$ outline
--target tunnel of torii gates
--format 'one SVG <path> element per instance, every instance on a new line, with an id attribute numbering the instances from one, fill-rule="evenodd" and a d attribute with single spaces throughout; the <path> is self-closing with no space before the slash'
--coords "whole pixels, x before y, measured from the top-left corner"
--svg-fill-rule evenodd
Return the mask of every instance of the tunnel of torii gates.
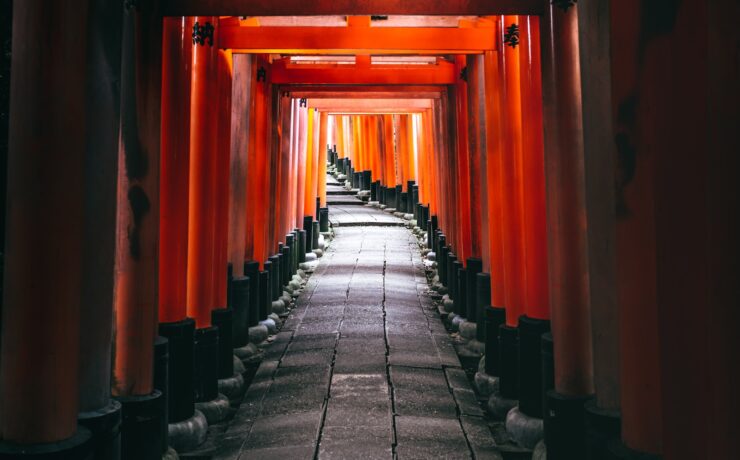
<path id="1" fill-rule="evenodd" d="M 213 401 L 235 372 L 231 350 L 248 347 L 277 298 L 326 228 L 326 168 L 375 201 L 411 215 L 428 237 L 425 246 L 435 254 L 439 283 L 454 303 L 454 313 L 478 324 L 478 339 L 485 344 L 484 373 L 497 378 L 501 400 L 516 400 L 525 416 L 545 419 L 545 438 L 550 458 L 691 458 L 732 459 L 737 436 L 737 230 L 728 210 L 736 209 L 737 165 L 737 125 L 736 5 L 727 0 L 710 7 L 699 2 L 599 1 L 449 1 L 128 2 L 119 12 L 100 0 L 81 1 L 75 9 L 58 0 L 14 2 L 0 390 L 0 457 L 87 458 L 92 448 L 100 458 L 156 458 L 167 448 L 167 428 L 193 420 L 196 405 Z"/>

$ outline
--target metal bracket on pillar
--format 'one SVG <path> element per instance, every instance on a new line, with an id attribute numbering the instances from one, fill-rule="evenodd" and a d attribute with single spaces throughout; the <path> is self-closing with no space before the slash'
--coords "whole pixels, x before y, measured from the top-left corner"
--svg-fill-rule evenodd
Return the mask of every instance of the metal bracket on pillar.
<path id="1" fill-rule="evenodd" d="M 215 28 L 210 22 L 206 22 L 205 25 L 201 25 L 196 21 L 193 26 L 193 30 L 192 35 L 193 45 L 199 45 L 204 46 L 207 39 L 209 47 L 214 45 L 214 34 Z"/>
<path id="2" fill-rule="evenodd" d="M 305 98 L 301 98 L 299 102 L 299 107 L 307 107 L 307 99 Z"/>
<path id="3" fill-rule="evenodd" d="M 577 3 L 577 0 L 551 0 L 551 4 L 560 8 L 567 12 L 568 9 L 573 6 Z"/>
<path id="4" fill-rule="evenodd" d="M 266 69 L 262 66 L 258 68 L 256 78 L 257 82 L 263 81 L 261 82 L 266 82 Z"/>
<path id="5" fill-rule="evenodd" d="M 467 66 L 465 67 L 463 67 L 460 73 L 460 79 L 467 82 L 468 80 L 468 70 Z"/>
<path id="6" fill-rule="evenodd" d="M 514 23 L 507 27 L 504 36 L 504 44 L 510 46 L 514 48 L 519 45 L 520 40 L 519 37 L 519 28 L 518 24 Z"/>

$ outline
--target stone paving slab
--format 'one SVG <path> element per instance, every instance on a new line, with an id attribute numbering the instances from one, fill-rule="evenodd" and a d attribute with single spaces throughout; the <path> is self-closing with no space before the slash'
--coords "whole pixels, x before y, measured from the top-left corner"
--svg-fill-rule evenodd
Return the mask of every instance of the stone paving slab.
<path id="1" fill-rule="evenodd" d="M 397 459 L 462 458 L 497 458 L 496 444 L 454 350 L 454 342 L 445 329 L 429 294 L 418 244 L 402 220 L 369 206 L 330 207 L 330 218 L 337 222 L 333 241 L 316 268 L 279 333 L 265 351 L 266 360 L 262 362 L 233 420 L 225 431 L 216 458 Z M 347 226 L 346 223 L 395 224 L 399 226 Z"/>

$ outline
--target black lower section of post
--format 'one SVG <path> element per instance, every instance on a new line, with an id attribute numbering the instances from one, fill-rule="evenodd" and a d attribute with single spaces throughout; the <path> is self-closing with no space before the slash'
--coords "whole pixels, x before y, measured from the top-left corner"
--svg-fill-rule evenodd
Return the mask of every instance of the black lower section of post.
<path id="1" fill-rule="evenodd" d="M 306 260 L 306 258 L 307 232 L 304 230 L 298 230 L 298 262 L 303 264 Z"/>
<path id="2" fill-rule="evenodd" d="M 518 338 L 518 328 L 502 324 L 499 328 L 499 363 L 500 367 L 499 372 L 499 388 L 501 396 L 508 399 L 518 399 L 518 351 L 519 347 Z"/>
<path id="3" fill-rule="evenodd" d="M 475 275 L 475 303 L 475 320 L 477 324 L 476 335 L 476 339 L 481 342 L 485 342 L 485 334 L 486 330 L 485 323 L 485 312 L 491 303 L 491 279 L 490 274 L 481 272 Z"/>
<path id="4" fill-rule="evenodd" d="M 432 215 L 429 220 L 430 224 L 429 232 L 431 236 L 429 243 L 431 244 L 430 249 L 436 253 L 437 249 L 436 243 L 433 237 L 438 229 L 438 218 L 436 215 Z"/>
<path id="5" fill-rule="evenodd" d="M 540 396 L 543 402 L 543 411 L 547 412 L 547 393 L 554 388 L 554 365 L 553 342 L 552 332 L 548 332 L 542 335 L 540 344 L 541 350 L 541 367 L 542 371 L 541 390 Z"/>
<path id="6" fill-rule="evenodd" d="M 281 294 L 280 283 L 280 258 L 277 255 L 269 257 L 270 264 L 269 268 L 270 276 L 270 297 L 271 301 L 275 301 L 279 298 Z"/>
<path id="7" fill-rule="evenodd" d="M 155 390 L 152 394 L 144 396 L 121 397 L 117 398 L 122 407 L 121 444 L 121 458 L 126 459 L 159 460 L 162 456 L 162 438 L 165 434 L 162 430 L 162 424 L 161 420 L 164 416 L 164 398 L 160 391 Z"/>
<path id="8" fill-rule="evenodd" d="M 176 423 L 191 418 L 194 413 L 193 373 L 194 365 L 194 343 L 195 323 L 193 319 L 187 318 L 181 321 L 159 324 L 159 335 L 167 338 L 169 351 L 167 402 L 169 423 Z"/>
<path id="9" fill-rule="evenodd" d="M 620 440 L 616 439 L 609 442 L 604 460 L 662 460 L 662 457 L 658 455 L 641 452 L 628 448 Z M 549 449 L 548 451 L 548 459 L 549 457 Z"/>
<path id="10" fill-rule="evenodd" d="M 162 417 L 160 417 L 161 429 L 163 434 L 161 438 L 161 453 L 164 454 L 168 448 L 168 431 L 167 427 L 168 423 L 168 398 L 169 376 L 168 368 L 169 366 L 169 348 L 168 339 L 162 336 L 158 336 L 155 340 L 154 355 L 154 376 L 153 380 L 154 388 L 162 393 L 163 406 L 162 411 Z"/>
<path id="11" fill-rule="evenodd" d="M 90 431 L 86 428 L 82 426 L 78 426 L 77 430 L 73 436 L 67 439 L 53 443 L 33 444 L 19 444 L 4 440 L 0 440 L 0 460 L 18 460 L 22 459 L 45 460 L 67 460 L 71 459 L 80 460 L 98 460 L 94 457 L 92 437 Z"/>
<path id="12" fill-rule="evenodd" d="M 260 299 L 259 312 L 259 320 L 262 321 L 266 319 L 271 309 L 271 288 L 270 271 L 268 270 L 270 262 L 265 262 L 265 270 L 260 272 L 259 277 L 259 295 Z"/>
<path id="13" fill-rule="evenodd" d="M 395 201 L 394 208 L 398 211 L 402 211 L 401 206 L 402 208 L 402 191 L 403 187 L 400 184 L 395 186 Z"/>
<path id="14" fill-rule="evenodd" d="M 408 193 L 406 192 L 401 192 L 400 197 L 400 205 L 398 211 L 402 212 L 407 213 L 409 208 L 408 207 L 409 200 Z"/>
<path id="15" fill-rule="evenodd" d="M 468 311 L 466 311 L 468 294 L 467 289 L 467 270 L 459 261 L 455 263 L 458 265 L 457 275 L 457 280 L 456 297 L 454 307 L 455 314 L 465 317 Z"/>
<path id="16" fill-rule="evenodd" d="M 477 284 L 476 282 L 478 273 L 482 272 L 482 259 L 473 257 L 471 257 L 466 260 L 466 273 L 465 288 L 466 292 L 465 309 L 464 315 L 469 322 L 477 322 Z"/>
<path id="17" fill-rule="evenodd" d="M 608 457 L 608 447 L 610 443 L 618 441 L 621 436 L 621 419 L 618 411 L 610 410 L 605 410 L 597 407 L 595 398 L 585 402 L 586 430 L 586 435 L 588 451 L 588 458 L 592 460 L 602 459 Z"/>
<path id="18" fill-rule="evenodd" d="M 484 360 L 486 374 L 493 376 L 500 376 L 500 365 L 499 361 L 500 351 L 500 342 L 499 338 L 500 334 L 500 328 L 505 322 L 505 309 L 491 306 L 485 309 L 485 362 Z"/>
<path id="19" fill-rule="evenodd" d="M 532 417 L 542 418 L 543 414 L 542 385 L 542 369 L 541 338 L 543 334 L 550 331 L 550 322 L 546 320 L 534 319 L 522 314 L 519 319 L 519 408 L 523 413 Z"/>
<path id="20" fill-rule="evenodd" d="M 458 268 L 460 264 L 457 260 L 456 254 L 449 252 L 447 258 L 447 277 L 448 295 L 450 299 L 455 300 L 457 296 L 457 274 Z"/>
<path id="21" fill-rule="evenodd" d="M 219 349 L 218 345 L 219 333 L 217 327 L 208 327 L 195 330 L 194 339 L 194 375 L 193 382 L 195 402 L 206 402 L 215 399 L 218 395 L 218 369 Z"/>
<path id="22" fill-rule="evenodd" d="M 329 211 L 328 207 L 323 207 L 319 209 L 319 216 L 320 232 L 329 232 Z"/>
<path id="23" fill-rule="evenodd" d="M 121 448 L 121 404 L 115 400 L 110 400 L 109 404 L 102 408 L 92 412 L 81 413 L 78 419 L 78 423 L 90 431 L 92 437 L 93 459 L 119 460 Z"/>
<path id="24" fill-rule="evenodd" d="M 315 248 L 312 246 L 313 238 L 313 216 L 305 216 L 303 222 L 303 229 L 306 233 L 306 244 L 305 253 L 309 252 Z"/>
<path id="25" fill-rule="evenodd" d="M 259 262 L 251 260 L 244 263 L 244 274 L 249 280 L 249 293 L 248 316 L 248 321 L 247 326 L 252 327 L 257 325 L 259 321 L 260 292 L 259 287 Z"/>
<path id="26" fill-rule="evenodd" d="M 312 248 L 315 249 L 319 249 L 320 226 L 318 221 L 313 221 L 312 224 Z"/>
<path id="27" fill-rule="evenodd" d="M 232 307 L 232 293 L 233 271 L 233 265 L 230 261 L 227 265 L 227 300 L 226 307 Z"/>
<path id="28" fill-rule="evenodd" d="M 232 332 L 233 348 L 239 348 L 246 346 L 248 342 L 248 329 L 250 326 L 250 301 L 251 277 L 238 277 L 233 279 L 232 284 L 232 307 L 233 313 Z"/>
<path id="29" fill-rule="evenodd" d="M 362 172 L 363 176 L 363 190 L 370 190 L 372 181 L 372 174 L 371 170 L 366 170 Z"/>
<path id="30" fill-rule="evenodd" d="M 282 248 L 282 275 L 281 286 L 287 285 L 292 275 L 292 260 L 291 247 L 286 245 L 286 246 Z"/>
<path id="31" fill-rule="evenodd" d="M 212 323 L 218 330 L 218 378 L 223 379 L 232 377 L 234 373 L 233 364 L 233 337 L 232 333 L 233 327 L 233 309 L 216 309 L 212 311 Z"/>
<path id="32" fill-rule="evenodd" d="M 447 255 L 449 251 L 445 243 L 446 239 L 444 235 L 440 234 L 438 237 L 438 245 L 439 251 L 436 255 L 437 265 L 437 272 L 439 280 L 442 285 L 447 286 Z"/>
<path id="33" fill-rule="evenodd" d="M 546 400 L 547 410 L 544 418 L 545 440 L 547 447 L 547 460 L 586 460 L 588 452 L 585 433 L 585 403 L 592 396 L 567 396 L 550 389 L 547 393 Z"/>

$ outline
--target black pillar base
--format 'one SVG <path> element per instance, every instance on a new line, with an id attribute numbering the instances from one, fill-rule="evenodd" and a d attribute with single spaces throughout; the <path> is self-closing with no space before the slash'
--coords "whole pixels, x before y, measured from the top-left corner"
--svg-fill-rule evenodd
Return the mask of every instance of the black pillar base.
<path id="1" fill-rule="evenodd" d="M 523 314 L 519 319 L 519 405 L 520 410 L 526 415 L 539 418 L 543 418 L 542 377 L 542 365 L 541 342 L 542 335 L 550 331 L 550 321 L 531 318 Z"/>
<path id="2" fill-rule="evenodd" d="M 450 250 L 447 255 L 447 260 L 446 275 L 447 277 L 446 284 L 448 288 L 448 296 L 451 300 L 455 301 L 457 294 L 457 272 L 459 263 L 455 254 Z"/>
<path id="3" fill-rule="evenodd" d="M 287 285 L 291 278 L 293 270 L 292 263 L 292 253 L 291 255 L 292 248 L 286 244 L 286 246 L 282 248 L 282 269 L 281 276 L 282 274 L 281 282 L 281 286 Z"/>
<path id="4" fill-rule="evenodd" d="M 298 260 L 299 264 L 301 263 L 305 263 L 306 259 L 307 245 L 307 232 L 304 230 L 298 230 Z"/>
<path id="5" fill-rule="evenodd" d="M 485 323 L 486 319 L 486 309 L 490 306 L 491 300 L 491 278 L 489 273 L 477 273 L 475 282 L 476 302 L 476 323 L 478 324 L 476 332 L 476 338 L 479 342 L 486 343 L 486 327 Z"/>
<path id="6" fill-rule="evenodd" d="M 78 426 L 77 430 L 73 436 L 67 439 L 61 441 L 49 443 L 29 444 L 19 444 L 4 440 L 0 440 L 0 460 L 16 460 L 23 459 L 46 460 L 69 460 L 67 459 L 93 460 L 93 445 L 91 433 L 86 427 Z"/>
<path id="7" fill-rule="evenodd" d="M 196 329 L 194 336 L 194 388 L 195 402 L 204 402 L 214 400 L 218 395 L 218 368 L 219 350 L 218 343 L 219 333 L 217 327 L 207 327 L 209 328 Z"/>
<path id="8" fill-rule="evenodd" d="M 499 388 L 502 397 L 509 399 L 518 399 L 518 389 L 519 385 L 518 378 L 519 351 L 518 328 L 502 324 L 499 329 L 499 363 L 500 367 L 499 372 Z"/>
<path id="9" fill-rule="evenodd" d="M 478 304 L 477 299 L 477 286 L 476 282 L 477 276 L 482 270 L 482 259 L 474 257 L 471 257 L 466 260 L 466 272 L 465 287 L 466 293 L 465 310 L 464 315 L 469 322 L 476 323 L 478 314 L 477 309 Z"/>
<path id="10" fill-rule="evenodd" d="M 270 266 L 266 268 L 270 271 L 270 300 L 273 301 L 277 300 L 282 294 L 282 290 L 280 284 L 280 257 L 276 255 L 269 257 Z"/>
<path id="11" fill-rule="evenodd" d="M 268 316 L 271 311 L 271 302 L 272 302 L 270 273 L 269 269 L 270 261 L 264 263 L 264 270 L 259 273 L 259 301 L 260 299 L 258 319 L 263 322 Z"/>
<path id="12" fill-rule="evenodd" d="M 319 249 L 320 226 L 318 221 L 313 221 L 312 224 L 312 248 L 315 249 Z"/>
<path id="13" fill-rule="evenodd" d="M 121 424 L 122 420 L 121 405 L 117 400 L 111 400 L 108 405 L 95 411 L 85 412 L 79 414 L 78 419 L 78 423 L 89 430 L 92 436 L 93 458 L 98 459 L 105 459 L 116 460 L 120 459 L 121 441 Z"/>
<path id="14" fill-rule="evenodd" d="M 160 391 L 155 390 L 152 394 L 143 396 L 133 396 L 116 398 L 122 404 L 121 451 L 121 458 L 125 459 L 160 460 L 162 455 L 162 438 L 166 435 L 162 431 L 162 419 L 164 415 L 164 397 Z"/>
<path id="15" fill-rule="evenodd" d="M 585 406 L 586 418 L 586 433 L 589 457 L 592 460 L 607 458 L 608 454 L 608 444 L 619 440 L 621 435 L 621 419 L 618 411 L 601 409 L 596 404 L 596 400 L 593 399 L 586 402 Z"/>
<path id="16" fill-rule="evenodd" d="M 193 416 L 194 407 L 193 386 L 193 364 L 195 321 L 189 318 L 176 322 L 159 324 L 159 335 L 168 339 L 168 387 L 167 392 L 168 422 L 173 423 L 188 419 Z"/>
<path id="17" fill-rule="evenodd" d="M 439 249 L 439 253 L 436 253 L 437 267 L 437 274 L 440 282 L 443 286 L 447 287 L 447 254 L 449 253 L 449 249 L 446 245 L 446 238 L 442 233 L 438 237 L 438 241 L 437 245 Z"/>
<path id="18" fill-rule="evenodd" d="M 218 379 L 230 378 L 234 375 L 233 360 L 233 338 L 232 334 L 233 324 L 233 309 L 216 309 L 212 311 L 212 325 L 218 329 Z"/>
<path id="19" fill-rule="evenodd" d="M 305 216 L 303 222 L 303 229 L 306 235 L 305 242 L 306 246 L 304 252 L 307 253 L 314 249 L 313 244 L 313 216 Z M 305 260 L 305 254 L 304 256 L 304 262 Z"/>
<path id="20" fill-rule="evenodd" d="M 323 207 L 319 209 L 319 216 L 320 232 L 329 232 L 329 211 L 328 207 Z"/>
<path id="21" fill-rule="evenodd" d="M 249 279 L 249 290 L 250 292 L 248 308 L 248 327 L 256 326 L 259 322 L 260 291 L 259 284 L 260 270 L 258 261 L 251 260 L 244 263 L 244 276 Z"/>
<path id="22" fill-rule="evenodd" d="M 585 403 L 593 396 L 568 396 L 558 393 L 554 390 L 549 390 L 546 396 L 546 408 L 544 420 L 545 434 L 545 441 L 547 448 L 547 460 L 588 460 L 588 452 L 585 431 Z"/>
<path id="23" fill-rule="evenodd" d="M 499 336 L 500 328 L 505 322 L 505 309 L 491 306 L 485 309 L 486 322 L 485 329 L 485 371 L 488 375 L 495 376 L 500 376 L 499 351 Z"/>
<path id="24" fill-rule="evenodd" d="M 248 342 L 248 329 L 250 326 L 250 314 L 251 278 L 247 277 L 238 277 L 233 279 L 232 286 L 232 308 L 233 312 L 232 331 L 232 344 L 234 348 L 240 348 L 246 346 Z"/>
<path id="25" fill-rule="evenodd" d="M 168 449 L 168 438 L 167 434 L 168 414 L 168 395 L 167 393 L 169 385 L 169 344 L 168 339 L 162 336 L 157 336 L 155 340 L 154 359 L 154 388 L 162 393 L 163 407 L 163 415 L 160 419 L 162 433 L 161 442 L 161 451 L 163 455 Z"/>
<path id="26" fill-rule="evenodd" d="M 461 261 L 456 261 L 455 264 L 457 274 L 455 295 L 454 312 L 464 318 L 467 313 L 466 309 L 467 301 L 467 272 Z"/>

